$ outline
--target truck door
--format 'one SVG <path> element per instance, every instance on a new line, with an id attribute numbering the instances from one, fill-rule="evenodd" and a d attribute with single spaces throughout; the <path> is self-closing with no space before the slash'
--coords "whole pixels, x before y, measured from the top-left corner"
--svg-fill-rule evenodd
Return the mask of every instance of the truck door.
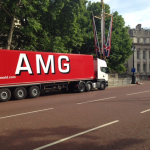
<path id="1" fill-rule="evenodd" d="M 108 81 L 108 68 L 106 67 L 100 67 L 101 72 L 102 76 L 102 78 L 106 81 Z"/>

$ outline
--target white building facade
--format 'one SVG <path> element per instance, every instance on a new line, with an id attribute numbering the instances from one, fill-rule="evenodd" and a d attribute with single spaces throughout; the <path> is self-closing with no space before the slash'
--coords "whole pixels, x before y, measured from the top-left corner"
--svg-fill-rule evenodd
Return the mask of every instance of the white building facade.
<path id="1" fill-rule="evenodd" d="M 136 69 L 135 74 L 142 75 L 140 76 L 145 76 L 150 75 L 150 29 L 146 30 L 141 28 L 141 24 L 138 24 L 135 29 L 129 29 L 129 34 L 132 39 L 133 39 L 133 43 L 136 49 L 136 51 L 134 53 L 134 68 Z M 132 74 L 131 69 L 132 67 L 133 69 L 133 56 L 132 54 L 127 63 L 127 72 L 128 74 Z"/>

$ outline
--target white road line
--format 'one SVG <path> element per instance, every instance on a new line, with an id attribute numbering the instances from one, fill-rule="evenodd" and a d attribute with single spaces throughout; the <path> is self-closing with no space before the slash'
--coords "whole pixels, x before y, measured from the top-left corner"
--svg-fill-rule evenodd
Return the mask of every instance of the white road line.
<path id="1" fill-rule="evenodd" d="M 139 113 L 144 113 L 150 111 L 150 109 L 146 110 Z"/>
<path id="2" fill-rule="evenodd" d="M 143 93 L 150 92 L 148 91 L 142 91 L 144 92 L 140 92 L 128 94 L 126 95 L 131 95 Z"/>
<path id="3" fill-rule="evenodd" d="M 40 110 L 29 112 L 19 114 L 13 115 L 2 117 L 0 117 L 0 119 L 3 119 L 17 116 L 29 114 L 34 113 L 45 111 L 53 109 L 54 108 L 50 108 L 46 109 Z"/>
<path id="4" fill-rule="evenodd" d="M 82 104 L 95 102 L 104 100 L 116 98 L 117 97 L 111 97 L 107 98 L 101 99 L 96 100 L 88 101 L 80 103 L 76 103 L 78 104 Z"/>
<path id="5" fill-rule="evenodd" d="M 87 130 L 83 132 L 81 132 L 77 134 L 70 136 L 66 138 L 64 138 L 60 140 L 54 142 L 40 147 L 33 150 L 39 150 L 49 147 L 53 145 L 56 145 L 57 144 L 65 141 L 73 138 L 87 133 L 98 129 L 112 124 L 119 122 L 119 120 L 117 120 L 112 122 L 96 127 L 88 130 Z"/>

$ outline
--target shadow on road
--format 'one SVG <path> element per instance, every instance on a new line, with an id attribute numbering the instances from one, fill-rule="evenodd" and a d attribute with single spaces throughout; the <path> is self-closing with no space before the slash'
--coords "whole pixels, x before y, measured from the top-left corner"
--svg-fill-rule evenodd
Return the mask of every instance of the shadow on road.
<path id="1" fill-rule="evenodd" d="M 42 146 L 70 136 L 81 132 L 87 130 L 87 129 L 80 128 L 74 127 L 63 126 L 61 127 L 51 128 L 33 129 L 22 129 L 6 130 L 0 133 L 0 149 L 3 150 L 31 150 Z M 90 137 L 88 133 L 63 142 L 52 146 L 45 149 L 50 150 L 126 150 L 130 150 L 130 148 L 135 148 L 135 150 L 137 150 L 135 146 L 142 144 L 147 140 L 142 139 L 138 139 L 128 138 L 124 139 L 112 140 L 108 137 L 98 136 L 91 136 Z M 95 132 L 97 131 L 92 131 Z"/>
<path id="2" fill-rule="evenodd" d="M 86 92 L 80 93 L 76 91 L 72 92 L 68 91 L 54 90 L 56 91 L 42 92 L 40 95 L 41 99 L 43 97 L 51 96 L 60 95 L 58 96 L 65 95 L 73 95 L 71 96 L 78 94 L 83 94 Z M 15 100 L 13 96 L 12 96 L 10 100 L 8 101 L 21 101 L 19 100 Z M 22 100 L 28 99 L 32 99 L 28 96 L 24 99 Z M 97 90 L 91 90 L 94 91 L 99 91 Z M 0 102 L 0 103 L 4 103 L 2 102 Z"/>
<path id="3" fill-rule="evenodd" d="M 56 91 L 44 92 L 43 91 L 40 95 L 40 97 L 52 96 L 60 94 L 60 95 L 63 94 L 75 94 L 78 92 L 73 92 L 65 91 L 67 92 L 59 91 L 60 90 Z M 8 101 L 19 101 L 21 100 L 16 100 L 13 95 L 12 95 L 10 100 Z M 28 96 L 24 99 L 22 100 L 28 99 L 32 99 L 27 95 Z M 0 103 L 4 103 L 2 102 L 0 101 Z"/>

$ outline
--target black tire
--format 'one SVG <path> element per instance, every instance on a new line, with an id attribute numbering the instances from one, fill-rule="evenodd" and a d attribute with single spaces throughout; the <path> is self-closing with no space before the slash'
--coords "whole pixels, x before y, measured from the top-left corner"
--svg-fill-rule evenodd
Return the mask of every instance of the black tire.
<path id="1" fill-rule="evenodd" d="M 104 82 L 103 81 L 100 85 L 99 91 L 100 90 L 104 90 L 105 88 L 106 87 Z"/>
<path id="2" fill-rule="evenodd" d="M 25 98 L 27 94 L 27 92 L 25 88 L 23 87 L 17 87 L 14 91 L 14 97 L 16 100 L 20 100 Z"/>
<path id="3" fill-rule="evenodd" d="M 78 92 L 81 93 L 85 92 L 85 83 L 83 82 L 79 82 L 78 87 Z"/>
<path id="4" fill-rule="evenodd" d="M 3 102 L 9 101 L 11 97 L 11 91 L 7 88 L 2 88 L 4 89 L 0 89 L 0 101 Z"/>
<path id="5" fill-rule="evenodd" d="M 35 98 L 39 96 L 40 94 L 40 90 L 38 86 L 31 86 L 28 91 L 28 93 L 31 98 Z"/>
<path id="6" fill-rule="evenodd" d="M 87 93 L 88 92 L 92 90 L 92 84 L 89 80 L 88 82 L 86 82 L 85 86 L 86 88 Z"/>

